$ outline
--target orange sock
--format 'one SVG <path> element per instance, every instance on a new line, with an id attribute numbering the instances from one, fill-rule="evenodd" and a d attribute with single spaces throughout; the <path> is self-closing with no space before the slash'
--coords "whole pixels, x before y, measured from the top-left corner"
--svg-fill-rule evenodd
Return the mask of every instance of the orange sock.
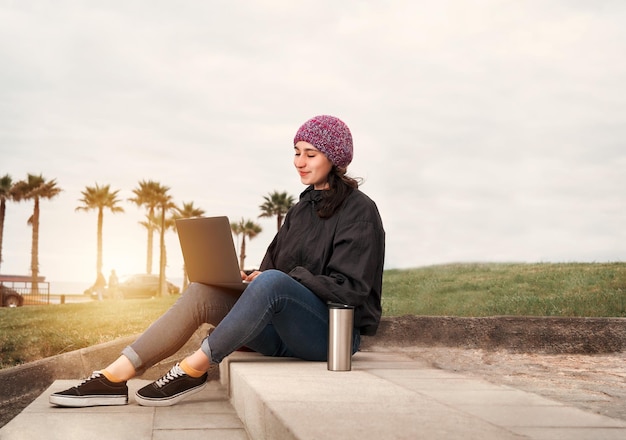
<path id="1" fill-rule="evenodd" d="M 115 383 L 118 383 L 125 382 L 121 379 L 120 379 L 106 370 L 107 369 L 104 369 L 100 371 L 108 380 Z"/>
<path id="2" fill-rule="evenodd" d="M 189 376 L 193 378 L 197 378 L 201 376 L 206 372 L 198 370 L 197 370 L 192 367 L 188 365 L 187 359 L 184 359 L 180 364 L 181 369 Z"/>

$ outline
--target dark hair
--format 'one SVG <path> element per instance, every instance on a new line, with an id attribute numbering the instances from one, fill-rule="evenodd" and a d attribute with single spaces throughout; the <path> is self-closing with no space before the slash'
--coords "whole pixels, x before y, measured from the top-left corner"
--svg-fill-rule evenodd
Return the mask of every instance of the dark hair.
<path id="1" fill-rule="evenodd" d="M 360 181 L 346 175 L 347 169 L 333 165 L 328 177 L 329 189 L 322 192 L 322 199 L 317 208 L 317 213 L 319 217 L 325 219 L 333 216 L 353 190 L 358 188 Z"/>

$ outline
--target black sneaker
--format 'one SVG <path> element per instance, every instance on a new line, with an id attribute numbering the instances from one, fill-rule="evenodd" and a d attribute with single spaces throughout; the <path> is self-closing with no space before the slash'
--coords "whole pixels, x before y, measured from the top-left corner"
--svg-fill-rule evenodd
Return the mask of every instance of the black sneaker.
<path id="1" fill-rule="evenodd" d="M 198 378 L 193 378 L 187 375 L 180 367 L 178 362 L 169 372 L 160 379 L 142 388 L 135 393 L 135 398 L 138 404 L 144 406 L 168 406 L 173 405 L 187 397 L 202 390 L 206 384 L 208 374 L 206 373 Z"/>
<path id="2" fill-rule="evenodd" d="M 89 378 L 85 380 L 79 385 L 60 392 L 51 394 L 49 398 L 50 403 L 58 406 L 71 407 L 105 406 L 114 405 L 126 405 L 128 402 L 128 388 L 126 382 L 117 383 L 109 381 L 100 371 L 95 371 Z"/>

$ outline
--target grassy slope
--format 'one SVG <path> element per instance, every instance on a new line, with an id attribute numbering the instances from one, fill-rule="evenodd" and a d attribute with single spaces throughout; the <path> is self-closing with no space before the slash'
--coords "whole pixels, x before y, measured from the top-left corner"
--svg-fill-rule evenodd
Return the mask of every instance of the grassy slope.
<path id="1" fill-rule="evenodd" d="M 113 340 L 120 337 L 136 334 L 143 331 L 168 308 L 173 304 L 177 296 L 153 299 L 94 302 L 61 305 L 31 306 L 16 308 L 0 308 L 0 368 L 11 366 Z"/>
<path id="2" fill-rule="evenodd" d="M 406 314 L 452 316 L 491 316 L 496 315 L 626 317 L 626 263 L 586 264 L 573 263 L 561 264 L 457 264 L 427 267 L 409 270 L 391 270 L 384 273 L 383 314 L 389 317 Z"/>
<path id="3" fill-rule="evenodd" d="M 589 316 L 626 317 L 626 263 L 596 264 L 565 264 L 460 264 L 436 266 L 405 270 L 390 270 L 385 272 L 383 291 L 383 315 L 388 316 L 411 314 L 418 315 L 467 316 L 511 315 L 560 316 Z M 173 304 L 177 296 L 151 300 L 108 301 L 50 306 L 32 306 L 12 309 L 0 308 L 0 369 L 108 341 L 141 332 Z"/>

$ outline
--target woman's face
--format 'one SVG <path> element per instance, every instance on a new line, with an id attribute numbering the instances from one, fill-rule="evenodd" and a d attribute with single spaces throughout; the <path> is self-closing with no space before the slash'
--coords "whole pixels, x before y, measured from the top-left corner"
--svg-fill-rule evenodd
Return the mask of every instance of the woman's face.
<path id="1" fill-rule="evenodd" d="M 308 142 L 300 141 L 294 147 L 295 153 L 294 164 L 301 178 L 301 182 L 306 185 L 313 185 L 315 190 L 327 189 L 328 185 L 328 176 L 332 168 L 332 163 L 325 154 L 321 152 Z"/>

